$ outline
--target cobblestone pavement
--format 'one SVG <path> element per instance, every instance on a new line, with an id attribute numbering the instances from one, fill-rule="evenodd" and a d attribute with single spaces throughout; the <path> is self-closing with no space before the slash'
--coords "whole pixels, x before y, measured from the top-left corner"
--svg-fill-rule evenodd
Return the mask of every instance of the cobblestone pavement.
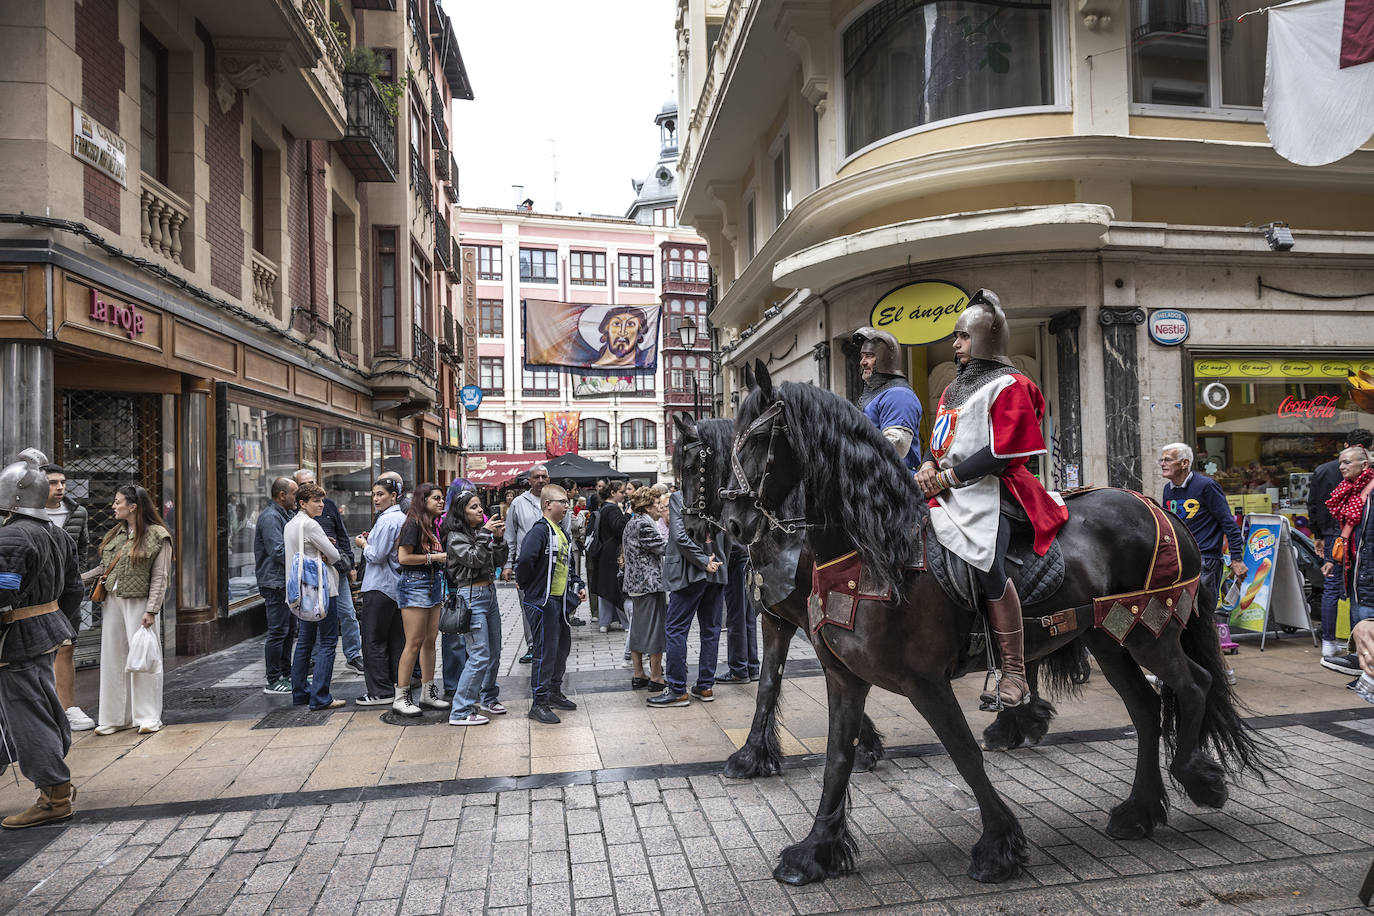
<path id="1" fill-rule="evenodd" d="M 582 707 L 551 728 L 529 722 L 513 590 L 501 589 L 506 634 L 502 686 L 511 714 L 478 729 L 449 728 L 431 720 L 396 722 L 374 708 L 310 714 L 261 693 L 261 644 L 256 640 L 182 665 L 167 674 L 166 729 L 154 736 L 78 734 L 70 754 L 79 811 L 70 824 L 0 835 L 0 913 L 667 913 L 797 913 L 875 910 L 923 913 L 1362 913 L 1355 893 L 1370 864 L 1374 809 L 1374 713 L 1317 661 L 1307 637 L 1271 642 L 1264 653 L 1250 640 L 1233 660 L 1254 726 L 1287 752 L 1287 765 L 1268 785 L 1242 781 L 1223 811 L 1200 810 L 1175 792 L 1169 824 L 1149 840 L 1121 842 L 1102 834 L 1108 810 L 1127 794 L 1135 744 L 1120 702 L 1096 675 L 1077 698 L 1062 700 L 1051 735 L 1037 748 L 985 755 L 994 783 L 1021 819 L 1032 846 L 1029 871 L 1010 883 L 987 887 L 966 878 L 969 850 L 979 834 L 976 805 L 948 758 L 904 699 L 875 689 L 867 706 L 890 748 L 888 760 L 853 779 L 851 819 L 859 850 L 855 874 L 799 889 L 776 884 L 770 874 L 781 848 L 806 835 L 819 794 L 826 725 L 824 682 L 809 651 L 793 651 L 782 696 L 784 775 L 750 782 L 722 778 L 722 761 L 744 739 L 754 704 L 753 686 L 720 687 L 715 703 L 649 711 L 619 665 L 620 634 L 577 629 L 587 666 L 569 676 L 569 691 Z M 7 773 L 0 788 L 0 811 L 15 811 L 33 801 L 33 788 Z M 990 720 L 975 710 L 981 678 L 964 678 L 955 689 L 975 730 Z M 362 691 L 356 676 L 340 673 L 335 694 L 351 698 Z"/>

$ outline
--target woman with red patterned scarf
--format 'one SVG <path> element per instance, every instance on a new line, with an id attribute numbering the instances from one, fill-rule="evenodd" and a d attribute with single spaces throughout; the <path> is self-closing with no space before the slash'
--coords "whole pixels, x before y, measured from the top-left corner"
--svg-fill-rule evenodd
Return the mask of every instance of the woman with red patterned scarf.
<path id="1" fill-rule="evenodd" d="M 1350 601 L 1352 629 L 1360 622 L 1374 617 L 1374 517 L 1369 510 L 1371 493 L 1374 489 L 1374 468 L 1370 467 L 1369 452 L 1360 445 L 1344 449 L 1339 456 L 1339 469 L 1343 479 L 1325 503 L 1336 523 L 1340 525 L 1341 535 L 1333 546 L 1331 558 L 1323 568 L 1328 575 L 1335 562 L 1344 562 L 1346 591 Z M 1354 656 L 1347 658 L 1347 669 L 1358 669 L 1361 664 L 1372 664 L 1374 658 Z M 1370 650 L 1361 649 L 1362 655 Z"/>

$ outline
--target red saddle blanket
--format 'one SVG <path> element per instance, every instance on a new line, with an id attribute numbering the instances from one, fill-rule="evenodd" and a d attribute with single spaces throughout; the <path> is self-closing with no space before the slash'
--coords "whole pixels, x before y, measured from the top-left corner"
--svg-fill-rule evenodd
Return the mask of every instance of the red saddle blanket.
<path id="1" fill-rule="evenodd" d="M 880 589 L 873 577 L 863 565 L 856 550 L 813 568 L 812 591 L 808 601 L 808 620 L 812 634 L 828 623 L 853 631 L 857 604 L 862 600 L 891 601 L 891 593 Z"/>

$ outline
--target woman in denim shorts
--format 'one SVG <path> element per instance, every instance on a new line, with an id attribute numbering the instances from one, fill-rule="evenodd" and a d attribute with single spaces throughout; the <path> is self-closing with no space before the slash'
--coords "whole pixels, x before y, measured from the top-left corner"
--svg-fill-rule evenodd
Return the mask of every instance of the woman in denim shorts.
<path id="1" fill-rule="evenodd" d="M 425 483 L 417 487 L 397 542 L 397 556 L 400 570 L 399 599 L 405 635 L 405 645 L 398 663 L 399 679 L 406 682 L 405 688 L 398 684 L 393 710 L 406 716 L 420 716 L 422 706 L 448 710 L 449 704 L 434 684 L 435 655 L 440 609 L 444 595 L 443 565 L 446 556 L 436 536 L 435 519 L 443 512 L 444 489 L 433 483 Z M 419 698 L 412 696 L 408 679 L 418 656 L 421 668 L 422 686 Z"/>

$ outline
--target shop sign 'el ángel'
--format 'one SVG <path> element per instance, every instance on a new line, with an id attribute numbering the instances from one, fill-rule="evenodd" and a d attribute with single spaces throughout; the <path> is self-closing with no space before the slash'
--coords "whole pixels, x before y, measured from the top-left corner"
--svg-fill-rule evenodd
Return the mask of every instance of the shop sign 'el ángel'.
<path id="1" fill-rule="evenodd" d="M 920 281 L 901 286 L 882 297 L 872 309 L 870 320 L 872 326 L 892 333 L 902 345 L 919 345 L 938 341 L 952 334 L 959 316 L 967 306 L 969 294 L 958 286 L 940 281 Z"/>

